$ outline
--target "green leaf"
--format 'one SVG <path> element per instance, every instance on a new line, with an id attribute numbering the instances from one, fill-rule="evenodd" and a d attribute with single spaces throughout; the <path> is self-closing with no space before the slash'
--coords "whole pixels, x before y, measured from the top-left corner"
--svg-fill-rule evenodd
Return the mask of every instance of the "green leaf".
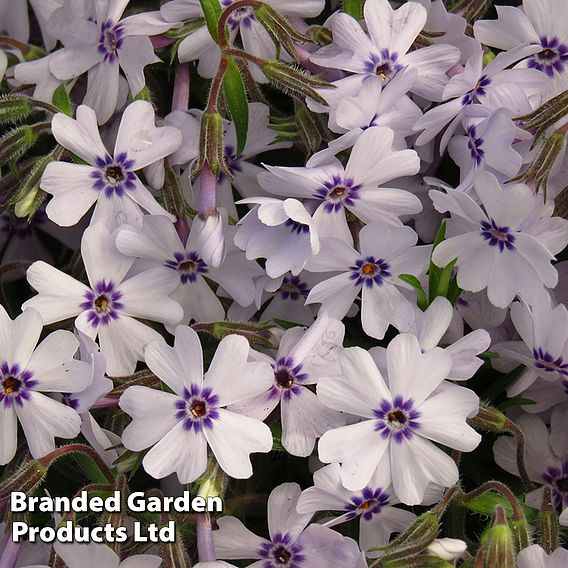
<path id="1" fill-rule="evenodd" d="M 237 65 L 233 59 L 229 59 L 227 68 L 223 80 L 223 84 L 225 96 L 230 114 L 236 130 L 237 140 L 237 148 L 236 152 L 237 156 L 241 154 L 246 143 L 248 127 L 248 106 L 246 92 L 240 72 Z"/>
<path id="2" fill-rule="evenodd" d="M 297 327 L 299 324 L 285 320 L 274 318 L 273 318 L 272 322 L 274 322 L 281 327 L 285 329 L 289 329 L 295 327 Z"/>
<path id="3" fill-rule="evenodd" d="M 440 278 L 443 271 L 432 262 L 432 255 L 436 247 L 443 241 L 445 237 L 446 225 L 445 221 L 443 221 L 437 233 L 432 246 L 432 251 L 430 259 L 428 274 L 428 299 L 430 304 L 437 295 L 437 292 L 439 285 Z"/>
<path id="4" fill-rule="evenodd" d="M 218 0 L 199 0 L 204 14 L 206 24 L 209 32 L 212 38 L 217 42 L 218 38 L 217 31 L 217 26 L 222 10 L 221 6 Z"/>
<path id="5" fill-rule="evenodd" d="M 514 397 L 507 400 L 496 406 L 501 411 L 517 406 L 529 405 L 536 404 L 536 401 L 520 397 Z"/>
<path id="6" fill-rule="evenodd" d="M 502 376 L 491 384 L 480 396 L 481 400 L 486 401 L 490 403 L 494 401 L 501 393 L 505 391 L 508 386 L 514 382 L 525 368 L 524 365 L 519 365 L 508 374 Z"/>
<path id="7" fill-rule="evenodd" d="M 418 307 L 422 310 L 426 309 L 428 305 L 428 300 L 425 292 L 420 282 L 414 275 L 408 274 L 400 274 L 399 277 L 401 280 L 415 288 L 418 294 L 417 299 L 417 303 Z"/>
<path id="8" fill-rule="evenodd" d="M 69 96 L 65 87 L 65 84 L 63 83 L 55 90 L 53 95 L 52 100 L 53 105 L 59 109 L 60 111 L 68 116 L 72 116 L 73 113 Z"/>
<path id="9" fill-rule="evenodd" d="M 439 274 L 435 296 L 440 296 L 447 297 L 450 283 L 452 276 L 452 271 L 456 263 L 457 258 L 451 261 Z"/>
<path id="10" fill-rule="evenodd" d="M 361 20 L 363 17 L 363 0 L 344 0 L 342 8 L 344 12 L 350 15 L 357 20 Z"/>

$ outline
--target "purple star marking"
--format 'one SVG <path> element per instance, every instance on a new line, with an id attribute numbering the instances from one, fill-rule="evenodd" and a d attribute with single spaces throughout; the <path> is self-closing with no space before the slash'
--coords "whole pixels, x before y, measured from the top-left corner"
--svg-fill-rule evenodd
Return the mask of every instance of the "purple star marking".
<path id="1" fill-rule="evenodd" d="M 213 421 L 219 418 L 218 407 L 219 409 L 219 397 L 213 394 L 211 388 L 207 387 L 203 388 L 192 382 L 190 389 L 184 388 L 183 397 L 176 402 L 175 406 L 177 410 L 176 418 L 183 422 L 184 429 L 189 431 L 193 429 L 196 433 L 201 432 L 203 428 L 211 429 L 213 426 Z"/>
<path id="2" fill-rule="evenodd" d="M 0 364 L 0 404 L 3 404 L 4 408 L 10 408 L 15 404 L 21 407 L 23 406 L 23 400 L 30 400 L 29 390 L 39 383 L 33 377 L 33 373 L 28 370 L 22 370 L 17 363 L 11 365 L 5 361 Z"/>
<path id="3" fill-rule="evenodd" d="M 401 443 L 405 440 L 411 439 L 415 432 L 421 427 L 417 420 L 422 414 L 414 408 L 414 401 L 411 399 L 404 400 L 402 396 L 398 395 L 394 399 L 392 403 L 385 399 L 382 400 L 379 408 L 373 411 L 376 418 L 375 431 L 380 432 L 383 438 L 394 438 L 395 442 Z"/>

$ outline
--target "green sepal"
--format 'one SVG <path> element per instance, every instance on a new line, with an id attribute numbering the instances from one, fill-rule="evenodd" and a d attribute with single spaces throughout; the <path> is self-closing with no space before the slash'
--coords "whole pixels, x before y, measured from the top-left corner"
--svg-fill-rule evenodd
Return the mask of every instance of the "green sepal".
<path id="1" fill-rule="evenodd" d="M 248 104 L 246 90 L 238 67 L 236 63 L 233 59 L 228 59 L 227 67 L 223 79 L 223 83 L 224 93 L 228 109 L 235 127 L 237 139 L 237 146 L 236 153 L 238 157 L 243 151 L 247 140 L 248 124 Z"/>

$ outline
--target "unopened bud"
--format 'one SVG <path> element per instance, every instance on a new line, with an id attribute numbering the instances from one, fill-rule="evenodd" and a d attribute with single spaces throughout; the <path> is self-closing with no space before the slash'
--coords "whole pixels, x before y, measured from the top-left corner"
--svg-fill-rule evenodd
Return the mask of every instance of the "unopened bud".
<path id="1" fill-rule="evenodd" d="M 323 26 L 314 25 L 308 28 L 307 32 L 316 43 L 321 46 L 330 45 L 333 41 L 333 35 L 331 29 Z"/>
<path id="2" fill-rule="evenodd" d="M 4 165 L 8 163 L 14 163 L 20 158 L 34 145 L 37 140 L 39 135 L 39 131 L 31 125 L 25 125 L 9 131 L 0 138 L 0 165 Z"/>
<path id="3" fill-rule="evenodd" d="M 19 122 L 29 117 L 33 109 L 29 97 L 22 95 L 8 95 L 0 97 L 0 124 L 13 123 Z"/>
<path id="4" fill-rule="evenodd" d="M 268 323 L 234 322 L 225 321 L 221 322 L 196 324 L 192 326 L 196 331 L 207 331 L 218 340 L 228 335 L 235 334 L 244 336 L 249 342 L 252 347 L 274 349 L 278 347 L 278 330 L 272 324 Z"/>
<path id="5" fill-rule="evenodd" d="M 429 553 L 442 559 L 448 561 L 454 560 L 461 557 L 467 549 L 467 544 L 463 541 L 459 539 L 447 538 L 434 540 L 427 548 Z"/>
<path id="6" fill-rule="evenodd" d="M 311 155 L 317 151 L 320 147 L 324 138 L 324 134 L 325 130 L 320 121 L 321 114 L 312 113 L 304 104 L 298 104 L 296 107 L 296 112 L 295 116 L 296 120 L 296 129 L 299 132 L 306 147 L 308 154 Z"/>
<path id="7" fill-rule="evenodd" d="M 274 60 L 270 60 L 265 63 L 262 68 L 263 73 L 275 87 L 292 96 L 301 98 L 308 97 L 328 107 L 327 101 L 314 90 L 317 88 L 332 88 L 335 86 L 319 79 L 304 70 L 289 64 Z"/>
<path id="8" fill-rule="evenodd" d="M 515 560 L 516 554 L 513 533 L 508 525 L 504 508 L 498 504 L 495 509 L 492 525 L 486 536 L 486 548 L 484 568 L 516 568 Z"/>
<path id="9" fill-rule="evenodd" d="M 410 558 L 392 561 L 384 560 L 380 563 L 382 568 L 455 568 L 455 565 L 441 558 L 427 555 L 419 555 Z"/>
<path id="10" fill-rule="evenodd" d="M 36 198 L 39 191 L 40 191 L 38 186 L 36 186 L 25 196 L 19 201 L 15 205 L 14 211 L 17 218 L 22 218 L 27 217 L 30 213 L 33 207 Z"/>
<path id="11" fill-rule="evenodd" d="M 534 111 L 525 115 L 513 118 L 514 120 L 522 122 L 524 129 L 535 133 L 535 138 L 533 142 L 533 148 L 544 135 L 546 130 L 565 117 L 568 113 L 568 89 L 560 94 L 546 102 Z"/>
<path id="12" fill-rule="evenodd" d="M 559 529 L 559 519 L 552 502 L 550 486 L 545 486 L 543 493 L 543 501 L 539 517 L 539 542 L 547 554 L 551 553 L 560 546 Z"/>
<path id="13" fill-rule="evenodd" d="M 478 414 L 469 420 L 472 426 L 481 430 L 493 432 L 500 432 L 507 431 L 508 418 L 501 412 L 495 408 L 485 404 L 480 404 Z"/>
<path id="14" fill-rule="evenodd" d="M 10 494 L 15 491 L 25 492 L 27 494 L 32 494 L 44 480 L 48 472 L 48 468 L 38 461 L 32 460 L 22 465 L 19 469 L 6 479 L 2 480 L 0 484 L 0 502 L 2 502 L 10 497 Z"/>

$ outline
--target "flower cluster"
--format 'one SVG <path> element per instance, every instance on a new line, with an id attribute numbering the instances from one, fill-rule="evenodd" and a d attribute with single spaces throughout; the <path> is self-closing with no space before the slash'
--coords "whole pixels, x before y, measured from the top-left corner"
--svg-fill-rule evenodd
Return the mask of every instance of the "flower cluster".
<path id="1" fill-rule="evenodd" d="M 0 505 L 0 567 L 160 567 L 348 568 L 383 567 L 561 568 L 568 560 L 560 538 L 568 519 L 568 218 L 566 134 L 568 130 L 568 22 L 562 0 L 525 0 L 493 10 L 487 0 L 329 0 L 34 0 L 0 1 Z M 40 544 L 12 542 L 7 497 L 11 491 L 70 493 L 82 487 L 94 493 L 144 491 L 173 496 L 183 490 L 226 499 L 224 515 L 146 514 L 133 519 L 142 523 L 175 521 L 177 541 L 149 547 L 140 543 Z M 99 525 L 132 523 L 125 514 L 96 518 Z M 57 526 L 61 519 L 32 518 L 37 526 Z"/>

